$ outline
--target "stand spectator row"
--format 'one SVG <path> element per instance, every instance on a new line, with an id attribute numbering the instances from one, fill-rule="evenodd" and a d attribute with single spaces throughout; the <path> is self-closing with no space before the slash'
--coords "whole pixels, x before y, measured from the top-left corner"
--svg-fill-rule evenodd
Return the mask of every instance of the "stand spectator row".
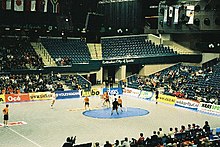
<path id="1" fill-rule="evenodd" d="M 185 98 L 209 103 L 220 104 L 220 64 L 219 60 L 216 64 L 211 67 L 210 66 L 203 69 L 198 66 L 185 66 L 181 64 L 177 64 L 173 66 L 151 75 L 147 77 L 142 77 L 135 75 L 127 78 L 127 83 L 121 81 L 119 86 L 126 85 L 131 88 L 139 89 L 147 91 L 154 91 L 159 88 L 161 92 L 168 95 L 172 95 L 181 98 Z"/>
<path id="2" fill-rule="evenodd" d="M 169 132 L 165 134 L 162 127 L 157 130 L 153 131 L 151 136 L 144 136 L 143 132 L 142 134 L 141 132 L 139 138 L 131 138 L 129 141 L 129 137 L 125 137 L 124 140 L 119 141 L 117 138 L 113 144 L 108 141 L 105 142 L 104 147 L 218 147 L 220 144 L 220 130 L 215 133 L 213 133 L 213 129 L 211 129 L 209 124 L 207 120 L 205 123 L 201 128 L 198 124 L 192 123 L 194 124 L 188 124 L 187 127 L 183 125 L 179 128 L 177 127 L 173 128 L 169 128 Z M 87 147 L 91 147 L 93 143 L 88 143 L 86 144 L 81 144 L 75 145 L 73 146 Z M 92 146 L 96 147 L 100 147 L 100 144 L 101 143 L 97 142 Z M 67 143 L 64 143 L 63 147 L 67 147 L 64 145 Z"/>
<path id="3" fill-rule="evenodd" d="M 29 40 L 27 39 L 29 38 L 14 38 L 16 37 L 6 38 L 2 37 L 0 40 L 0 45 L 1 43 L 0 50 L 0 71 L 9 71 L 19 69 L 42 69 L 44 65 L 44 64 L 41 57 L 39 57 L 31 45 Z"/>

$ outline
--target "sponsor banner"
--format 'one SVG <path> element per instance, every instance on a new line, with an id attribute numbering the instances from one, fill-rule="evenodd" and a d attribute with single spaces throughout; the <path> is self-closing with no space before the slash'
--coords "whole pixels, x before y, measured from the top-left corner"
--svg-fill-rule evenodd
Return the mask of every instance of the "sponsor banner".
<path id="1" fill-rule="evenodd" d="M 220 105 L 217 105 L 209 103 L 200 102 L 200 104 L 198 108 L 198 111 L 211 114 L 218 115 L 220 116 Z"/>
<path id="2" fill-rule="evenodd" d="M 199 102 L 197 101 L 195 101 L 187 99 L 181 98 L 177 98 L 175 105 L 176 106 L 182 107 L 190 109 L 197 110 L 199 106 Z"/>
<path id="3" fill-rule="evenodd" d="M 103 88 L 103 93 L 107 91 L 109 95 L 114 95 L 114 94 L 118 95 L 123 93 L 122 88 Z"/>
<path id="4" fill-rule="evenodd" d="M 38 92 L 36 93 L 29 93 L 30 100 L 34 101 L 39 100 L 51 100 L 52 98 L 53 97 L 51 92 Z"/>
<path id="5" fill-rule="evenodd" d="M 91 92 L 91 96 L 99 96 L 101 92 L 101 89 L 97 88 L 92 88 Z"/>
<path id="6" fill-rule="evenodd" d="M 65 99 L 76 98 L 80 98 L 80 94 L 78 90 L 71 90 L 67 91 L 56 91 L 55 93 L 57 97 L 56 99 Z"/>
<path id="7" fill-rule="evenodd" d="M 124 94 L 127 95 L 134 96 L 135 97 L 139 97 L 141 90 L 130 88 L 124 88 L 123 91 Z"/>
<path id="8" fill-rule="evenodd" d="M 83 97 L 88 96 L 97 96 L 101 95 L 101 89 L 99 88 L 92 88 L 91 91 L 83 91 L 82 94 Z"/>
<path id="9" fill-rule="evenodd" d="M 154 92 L 150 91 L 149 91 L 141 91 L 139 97 L 140 98 L 151 100 L 152 96 L 153 98 Z"/>
<path id="10" fill-rule="evenodd" d="M 176 97 L 167 95 L 159 94 L 158 100 L 156 101 L 168 104 L 173 105 L 176 103 L 177 98 Z"/>
<path id="11" fill-rule="evenodd" d="M 5 96 L 2 94 L 0 94 L 0 104 L 3 103 L 5 103 Z"/>
<path id="12" fill-rule="evenodd" d="M 83 89 L 82 94 L 83 97 L 89 96 L 87 97 L 91 96 L 91 91 L 84 91 Z"/>
<path id="13" fill-rule="evenodd" d="M 5 102 L 18 102 L 29 101 L 30 100 L 29 95 L 28 93 L 21 93 L 17 94 L 5 94 Z"/>

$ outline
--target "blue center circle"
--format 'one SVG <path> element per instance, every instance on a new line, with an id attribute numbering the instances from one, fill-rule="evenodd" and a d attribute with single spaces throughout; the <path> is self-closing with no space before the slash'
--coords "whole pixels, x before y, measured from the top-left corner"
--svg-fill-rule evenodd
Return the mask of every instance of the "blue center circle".
<path id="1" fill-rule="evenodd" d="M 110 108 L 98 109 L 85 111 L 84 110 L 83 115 L 94 118 L 108 119 L 112 119 L 123 118 L 130 117 L 141 116 L 149 114 L 149 111 L 145 110 L 146 109 L 137 108 L 127 107 L 126 109 L 124 108 L 122 112 L 119 107 L 118 111 L 118 115 L 114 109 L 112 116 L 111 113 L 112 109 Z"/>

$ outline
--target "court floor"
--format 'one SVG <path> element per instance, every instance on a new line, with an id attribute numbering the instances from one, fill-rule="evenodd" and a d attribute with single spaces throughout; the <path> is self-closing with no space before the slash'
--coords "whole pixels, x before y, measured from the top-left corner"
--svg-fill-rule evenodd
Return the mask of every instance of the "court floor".
<path id="1" fill-rule="evenodd" d="M 203 127 L 205 121 L 208 120 L 212 128 L 220 127 L 220 118 L 216 116 L 210 116 L 181 108 L 177 108 L 163 104 L 159 104 L 141 99 L 138 99 L 130 97 L 122 97 L 125 107 L 141 108 L 150 112 L 146 115 L 114 119 L 106 119 L 87 117 L 82 114 L 85 110 L 82 108 L 84 107 L 83 98 L 79 99 L 57 100 L 54 109 L 49 108 L 51 101 L 16 103 L 11 103 L 9 108 L 10 118 L 9 122 L 18 122 L 22 121 L 28 124 L 18 125 L 14 125 L 7 128 L 3 127 L 0 127 L 0 147 L 49 147 L 60 147 L 65 141 L 68 136 L 77 136 L 76 144 L 91 142 L 99 142 L 102 146 L 107 141 L 113 144 L 116 139 L 122 140 L 124 137 L 133 138 L 138 138 L 140 132 L 143 132 L 145 137 L 147 136 L 151 136 L 153 131 L 157 131 L 159 127 L 163 128 L 164 133 L 167 133 L 170 127 L 176 127 L 180 128 L 181 125 L 185 125 L 195 123 Z M 102 102 L 99 98 L 90 98 L 90 105 L 91 109 L 103 109 Z M 0 107 L 1 111 L 5 105 L 1 103 Z"/>

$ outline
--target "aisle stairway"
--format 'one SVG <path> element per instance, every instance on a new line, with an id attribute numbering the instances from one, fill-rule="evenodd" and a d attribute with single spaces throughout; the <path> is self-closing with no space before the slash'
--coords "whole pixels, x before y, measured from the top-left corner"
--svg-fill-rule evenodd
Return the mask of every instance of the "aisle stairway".
<path id="1" fill-rule="evenodd" d="M 88 47 L 91 55 L 92 59 L 100 59 L 98 60 L 102 59 L 102 51 L 101 44 L 87 44 Z"/>
<path id="2" fill-rule="evenodd" d="M 164 39 L 163 44 L 169 46 L 175 51 L 180 54 L 197 54 L 200 52 L 197 52 L 181 45 L 173 41 L 165 40 Z"/>
<path id="3" fill-rule="evenodd" d="M 43 63 L 44 61 L 45 66 L 57 66 L 57 65 L 53 59 L 41 43 L 33 42 L 31 44 L 38 55 L 38 56 L 42 57 Z"/>

